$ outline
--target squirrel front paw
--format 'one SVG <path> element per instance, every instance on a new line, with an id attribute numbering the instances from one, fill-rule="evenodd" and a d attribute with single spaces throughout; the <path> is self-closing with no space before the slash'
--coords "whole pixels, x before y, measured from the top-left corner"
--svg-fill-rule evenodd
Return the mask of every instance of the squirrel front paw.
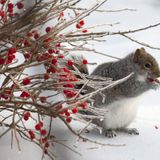
<path id="1" fill-rule="evenodd" d="M 109 130 L 105 130 L 103 131 L 105 136 L 109 138 L 112 138 L 117 136 L 117 132 L 116 134 L 115 130 L 107 129 Z"/>

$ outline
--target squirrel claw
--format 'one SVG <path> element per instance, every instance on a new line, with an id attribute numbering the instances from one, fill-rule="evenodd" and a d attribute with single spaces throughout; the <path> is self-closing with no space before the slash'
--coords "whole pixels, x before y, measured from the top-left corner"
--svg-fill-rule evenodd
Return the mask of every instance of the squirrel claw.
<path id="1" fill-rule="evenodd" d="M 116 132 L 113 130 L 108 130 L 104 131 L 105 136 L 109 138 L 112 138 L 117 136 Z"/>

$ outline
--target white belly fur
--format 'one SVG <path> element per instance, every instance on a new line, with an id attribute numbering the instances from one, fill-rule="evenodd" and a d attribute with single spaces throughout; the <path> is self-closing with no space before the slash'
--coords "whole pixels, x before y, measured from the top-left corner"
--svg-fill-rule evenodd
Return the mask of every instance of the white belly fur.
<path id="1" fill-rule="evenodd" d="M 103 128 L 106 129 L 113 129 L 124 128 L 128 126 L 134 119 L 135 118 L 137 113 L 138 97 L 134 98 L 124 98 L 119 100 L 112 103 L 107 106 L 107 111 L 108 111 L 105 115 L 104 121 L 103 124 Z"/>

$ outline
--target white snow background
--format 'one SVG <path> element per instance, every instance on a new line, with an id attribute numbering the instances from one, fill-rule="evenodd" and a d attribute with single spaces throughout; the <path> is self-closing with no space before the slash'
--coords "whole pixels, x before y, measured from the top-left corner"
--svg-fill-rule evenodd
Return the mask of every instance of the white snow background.
<path id="1" fill-rule="evenodd" d="M 127 160 L 159 160 L 160 158 L 160 90 L 155 91 L 151 91 L 145 94 L 141 99 L 139 106 L 139 111 L 136 119 L 131 125 L 131 127 L 135 127 L 139 130 L 140 134 L 139 136 L 133 136 L 124 134 L 120 134 L 115 138 L 109 139 L 95 132 L 89 133 L 87 135 L 88 137 L 104 143 L 114 144 L 121 145 L 125 144 L 125 146 L 115 146 L 117 147 L 109 146 L 102 146 L 85 142 L 76 142 L 77 138 L 69 131 L 67 129 L 62 122 L 55 121 L 54 128 L 54 133 L 56 133 L 57 138 L 60 139 L 69 140 L 65 143 L 83 155 L 81 157 L 70 150 L 60 145 L 55 145 L 55 153 L 57 157 L 57 160 Z M 156 0 L 110 0 L 105 4 L 103 8 L 112 10 L 117 9 L 130 8 L 138 10 L 134 12 L 127 11 L 121 12 L 107 13 L 103 13 L 97 16 L 95 14 L 90 18 L 85 21 L 87 26 L 92 26 L 92 24 L 112 23 L 119 22 L 121 23 L 112 27 L 107 26 L 106 30 L 114 31 L 131 29 L 135 29 L 151 25 L 160 22 L 160 1 Z M 9 133 L 6 136 L 0 139 L 0 160 L 40 160 L 42 155 L 41 150 L 35 145 L 20 139 L 20 143 L 22 151 L 18 151 L 16 144 L 16 141 L 13 149 L 11 149 L 11 137 Z M 137 48 L 141 46 L 124 38 L 120 36 L 113 36 L 111 37 L 106 37 L 107 42 L 100 44 L 96 45 L 97 50 L 115 56 L 119 57 L 123 57 Z M 160 47 L 160 27 L 148 30 L 131 35 L 138 40 L 149 44 L 155 46 Z M 91 53 L 85 56 L 91 62 L 97 62 L 98 64 L 109 61 L 114 60 L 104 56 Z M 147 48 L 145 49 L 152 54 L 157 60 L 160 65 L 160 51 L 155 50 Z M 86 0 L 86 4 L 81 4 L 85 6 L 92 2 Z M 73 122 L 74 126 L 79 127 L 79 123 Z M 89 68 L 91 72 L 95 66 L 91 66 L 92 67 Z M 2 127 L 0 131 L 4 130 Z M 47 156 L 45 159 L 48 160 Z M 156 125 L 158 129 L 155 128 Z"/>

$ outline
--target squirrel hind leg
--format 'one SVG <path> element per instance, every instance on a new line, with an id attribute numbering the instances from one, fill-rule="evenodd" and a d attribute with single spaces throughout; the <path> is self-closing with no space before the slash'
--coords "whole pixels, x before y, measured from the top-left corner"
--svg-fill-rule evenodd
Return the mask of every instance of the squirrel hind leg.
<path id="1" fill-rule="evenodd" d="M 103 134 L 107 137 L 109 138 L 113 138 L 117 136 L 117 132 L 121 132 L 126 133 L 132 135 L 139 135 L 139 131 L 135 128 L 121 128 L 119 129 L 115 129 L 117 130 L 111 129 L 103 130 Z"/>
<path id="2" fill-rule="evenodd" d="M 139 135 L 139 131 L 135 128 L 120 128 L 122 129 L 118 129 L 117 131 L 125 133 L 132 135 Z"/>

